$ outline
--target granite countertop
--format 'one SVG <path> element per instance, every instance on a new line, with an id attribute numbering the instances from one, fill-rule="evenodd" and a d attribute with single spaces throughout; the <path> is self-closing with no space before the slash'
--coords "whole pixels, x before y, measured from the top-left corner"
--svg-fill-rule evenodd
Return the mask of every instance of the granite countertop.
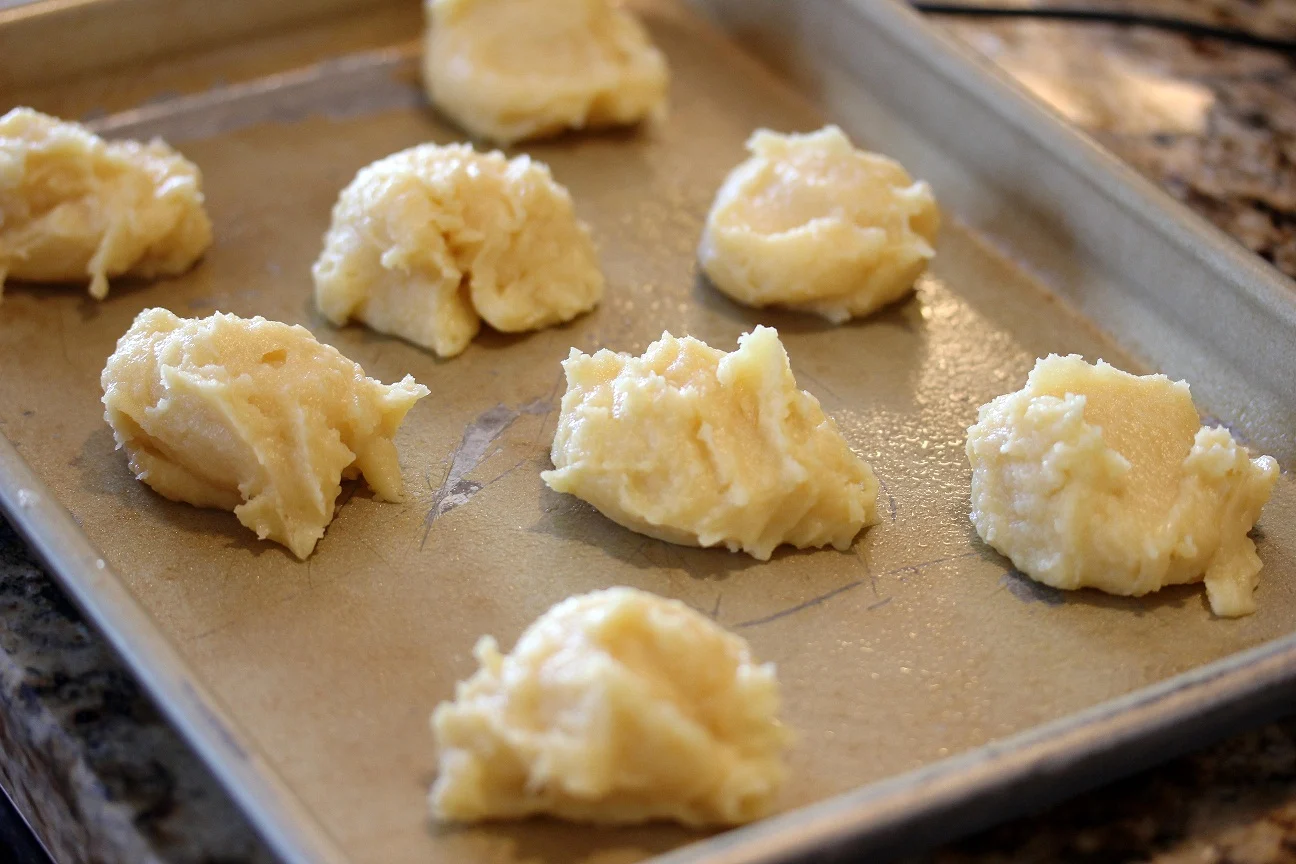
<path id="1" fill-rule="evenodd" d="M 1023 20 L 942 18 L 941 23 L 987 55 L 1139 171 L 1289 275 L 1296 276 L 1296 60 L 1282 54 L 1139 28 Z M 1264 35 L 1296 39 L 1296 4 L 1287 0 L 1089 0 L 1081 5 L 1065 0 L 1007 3 L 973 0 L 976 5 L 1072 6 L 1162 14 L 1250 30 Z"/>
<path id="2" fill-rule="evenodd" d="M 945 19 L 941 23 L 972 44 L 1145 175 L 1291 277 L 1296 277 L 1296 57 L 1142 29 L 1019 20 Z M 1239 736 L 1073 800 L 1036 817 L 1015 821 L 915 860 L 951 864 L 1139 861 L 1168 864 L 1277 864 L 1296 861 L 1296 717 Z M 1275 0 L 1089 0 L 1088 7 L 1179 16 L 1285 38 L 1296 38 L 1296 2 Z M 1063 6 L 1080 4 L 1048 0 L 1028 5 Z"/>
<path id="3" fill-rule="evenodd" d="M 125 670 L 38 567 L 8 525 L 0 525 L 0 780 L 59 862 L 223 862 L 269 862 L 271 858 L 209 775 L 160 718 Z M 1296 277 L 1296 62 L 1279 54 L 1140 29 L 1027 21 L 940 19 L 952 29 L 1150 178 L 1288 274 Z M 941 864 L 1132 861 L 1261 864 L 1296 861 L 1296 717 L 1228 740 L 1030 817 L 914 859 Z M 1296 3 L 1285 0 L 1092 0 L 1086 5 L 1180 15 L 1296 38 Z"/>

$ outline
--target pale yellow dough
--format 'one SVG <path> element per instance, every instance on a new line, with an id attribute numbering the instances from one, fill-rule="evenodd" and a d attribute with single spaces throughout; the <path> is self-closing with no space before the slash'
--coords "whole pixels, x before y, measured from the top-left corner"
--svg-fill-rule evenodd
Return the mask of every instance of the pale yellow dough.
<path id="1" fill-rule="evenodd" d="M 668 86 L 668 66 L 637 19 L 611 0 L 426 0 L 429 25 L 424 62 L 425 82 L 432 102 L 473 135 L 505 143 L 553 134 L 564 130 L 632 124 L 664 112 Z"/>
<path id="2" fill-rule="evenodd" d="M 400 501 L 402 482 L 393 436 L 410 408 L 429 391 L 409 377 L 391 386 L 366 377 L 360 367 L 298 326 L 219 313 L 204 319 L 181 319 L 163 308 L 142 311 L 110 357 L 101 377 L 105 415 L 136 476 L 166 498 L 199 506 L 233 510 L 240 522 L 262 538 L 282 543 L 303 560 L 310 554 L 332 520 L 341 480 L 362 475 L 380 500 Z"/>
<path id="3" fill-rule="evenodd" d="M 1202 426 L 1187 384 L 1158 375 L 1134 376 L 1101 362 L 1092 367 L 1076 355 L 1038 360 L 1023 390 L 999 397 L 981 408 L 978 420 L 968 431 L 967 453 L 973 469 L 971 518 L 979 535 L 1034 580 L 1062 589 L 1092 587 L 1117 595 L 1140 596 L 1169 585 L 1204 581 L 1212 610 L 1221 617 L 1252 614 L 1261 563 L 1249 534 L 1278 477 L 1278 465 L 1267 455 L 1253 459 L 1224 429 Z"/>
<path id="4" fill-rule="evenodd" d="M 701 267 L 715 286 L 736 300 L 757 307 L 775 305 L 812 312 L 836 323 L 867 314 L 906 295 L 933 256 L 941 216 L 929 185 L 914 181 L 899 163 L 880 155 L 856 149 L 838 127 L 829 126 L 815 133 L 786 135 L 758 129 L 746 144 L 752 156 L 732 171 L 717 194 L 705 226 L 699 252 Z"/>
<path id="5" fill-rule="evenodd" d="M 666 333 L 639 358 L 602 350 L 591 356 L 574 349 L 563 364 L 568 382 L 551 454 L 555 469 L 541 475 L 552 489 L 580 497 L 624 527 L 674 543 L 707 547 L 721 545 L 766 561 L 777 546 L 849 548 L 860 529 L 876 521 L 877 482 L 868 464 L 854 453 L 814 397 L 797 388 L 786 353 L 774 329 L 759 327 L 740 338 L 737 351 L 727 354 L 690 337 L 678 339 Z"/>
<path id="6" fill-rule="evenodd" d="M 0 290 L 7 277 L 34 282 L 89 282 L 89 293 L 98 300 L 108 295 L 108 278 L 125 275 L 147 277 L 179 274 L 190 268 L 212 243 L 212 227 L 204 210 L 199 169 L 163 142 L 105 141 L 78 124 L 62 121 L 25 108 L 15 108 L 0 118 Z"/>
<path id="7" fill-rule="evenodd" d="M 336 325 L 354 318 L 381 332 L 394 334 L 449 358 L 462 352 L 479 330 L 481 318 L 501 332 L 521 332 L 564 322 L 592 309 L 602 297 L 604 282 L 588 228 L 577 219 L 569 193 L 553 179 L 547 166 L 523 156 L 508 160 L 498 152 L 480 154 L 467 145 L 424 144 L 389 156 L 362 169 L 336 202 L 322 252 L 313 269 L 317 306 Z"/>
<path id="8" fill-rule="evenodd" d="M 779 697 L 773 665 L 754 662 L 746 642 L 685 605 L 630 588 L 614 588 L 571 598 L 553 607 L 525 631 L 511 654 L 501 655 L 493 638 L 484 636 L 474 649 L 481 669 L 457 687 L 455 701 L 438 705 L 431 720 L 440 752 L 440 771 L 430 796 L 433 813 L 443 820 L 466 821 L 545 814 L 585 822 L 632 823 L 668 818 L 692 825 L 745 823 L 769 813 L 784 775 L 781 757 L 790 736 L 778 720 Z"/>

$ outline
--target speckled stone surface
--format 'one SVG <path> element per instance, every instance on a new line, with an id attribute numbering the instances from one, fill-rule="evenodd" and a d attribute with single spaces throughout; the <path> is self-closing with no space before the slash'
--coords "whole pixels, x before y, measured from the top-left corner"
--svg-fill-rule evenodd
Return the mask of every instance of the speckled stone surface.
<path id="1" fill-rule="evenodd" d="M 1296 861 L 1296 721 L 1276 723 L 1077 798 L 1039 816 L 1010 823 L 909 862 L 929 864 L 1050 864 L 1054 862 L 1152 862 L 1156 864 L 1289 864 Z"/>
<path id="2" fill-rule="evenodd" d="M 1296 276 L 1296 59 L 1282 54 L 1140 28 L 1019 20 L 942 18 L 940 22 L 1023 79 L 1072 103 L 1068 116 L 1148 177 L 1289 275 Z M 1074 6 L 1157 13 L 1245 29 L 1271 36 L 1296 39 L 1296 3 L 1289 0 L 1093 0 L 1080 4 L 1064 0 L 1006 5 Z M 982 5 L 1005 5 L 991 0 L 971 0 Z"/>
<path id="3" fill-rule="evenodd" d="M 164 722 L 105 643 L 86 624 L 42 570 L 7 522 L 0 518 L 0 781 L 58 864 L 182 864 L 268 864 L 273 860 L 204 768 Z"/>
<path id="4" fill-rule="evenodd" d="M 162 721 L 121 666 L 36 565 L 7 524 L 0 520 L 0 779 L 60 862 L 209 862 L 269 862 L 270 857 L 204 769 Z M 1279 55 L 1154 32 L 1088 25 L 948 20 L 944 22 L 1152 179 L 1289 274 L 1296 277 L 1296 63 Z M 1273 864 L 1296 861 L 1296 722 L 1295 718 L 1245 734 L 1051 809 L 912 860 L 942 864 L 1147 861 L 1162 864 Z M 1296 1 L 1278 0 L 1091 0 L 1097 6 L 1175 14 L 1296 38 Z"/>
<path id="5" fill-rule="evenodd" d="M 943 19 L 942 23 L 1002 65 L 1036 93 L 1060 104 L 1064 113 L 1152 180 L 1286 273 L 1296 278 L 1296 58 L 1145 29 L 1030 21 Z M 913 860 L 939 864 L 1043 864 L 1047 862 L 1148 862 L 1171 864 L 1292 864 L 1296 861 L 1296 721 L 1295 717 L 1237 737 L 1061 805 L 1036 817 L 1019 820 Z M 1296 39 L 1296 3 L 1289 0 L 1092 0 L 1084 6 L 1172 15 Z M 1050 0 L 1031 5 L 1071 6 L 1070 0 Z"/>

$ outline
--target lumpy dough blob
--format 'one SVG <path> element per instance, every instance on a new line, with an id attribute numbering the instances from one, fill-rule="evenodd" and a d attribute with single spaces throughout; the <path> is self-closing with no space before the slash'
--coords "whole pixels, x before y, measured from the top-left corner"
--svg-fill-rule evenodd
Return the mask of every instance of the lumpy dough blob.
<path id="1" fill-rule="evenodd" d="M 868 464 L 854 453 L 814 397 L 797 388 L 786 353 L 774 329 L 759 327 L 740 338 L 737 351 L 727 354 L 690 337 L 676 338 L 666 333 L 639 358 L 602 350 L 591 356 L 574 349 L 564 364 L 568 384 L 551 453 L 555 469 L 541 475 L 552 489 L 580 497 L 623 526 L 666 541 L 706 547 L 722 545 L 766 561 L 777 546 L 849 548 L 860 529 L 876 521 L 877 482 Z"/>
<path id="2" fill-rule="evenodd" d="M 429 26 L 423 72 L 431 101 L 473 135 L 505 143 L 553 134 L 563 130 L 632 124 L 664 112 L 669 80 L 666 60 L 652 44 L 638 19 L 609 0 L 427 0 Z"/>
<path id="3" fill-rule="evenodd" d="M 1100 361 L 1095 367 L 1076 356 L 1050 356 L 1036 363 L 1023 390 L 999 397 L 981 408 L 978 420 L 968 431 L 967 452 L 973 469 L 971 518 L 979 535 L 1034 580 L 1062 589 L 1093 587 L 1117 595 L 1140 596 L 1169 585 L 1204 581 L 1211 607 L 1216 615 L 1234 617 L 1252 613 L 1261 563 L 1249 534 L 1279 474 L 1273 458 L 1253 458 L 1222 428 L 1202 427 L 1187 384 L 1159 375 L 1133 376 Z"/>
<path id="4" fill-rule="evenodd" d="M 626 824 L 669 818 L 691 825 L 744 823 L 769 812 L 784 774 L 781 758 L 790 736 L 778 720 L 779 698 L 773 665 L 755 663 L 746 642 L 679 602 L 627 588 L 614 588 L 568 599 L 550 610 L 524 632 L 511 654 L 501 655 L 493 638 L 483 637 L 474 649 L 480 671 L 457 687 L 455 701 L 439 705 L 431 719 L 440 754 L 440 771 L 430 796 L 433 813 L 442 820 L 465 821 L 547 814 L 578 821 Z"/>
<path id="5" fill-rule="evenodd" d="M 98 300 L 108 295 L 108 278 L 126 275 L 148 277 L 179 274 L 190 268 L 212 243 L 212 226 L 204 210 L 199 169 L 163 142 L 105 141 L 78 124 L 65 122 L 25 108 L 16 108 L 0 118 L 0 289 L 7 277 L 34 282 L 75 282 L 89 279 L 89 293 Z"/>
<path id="6" fill-rule="evenodd" d="M 354 318 L 381 332 L 397 335 L 447 358 L 461 353 L 479 330 L 482 318 L 494 329 L 511 333 L 542 328 L 569 320 L 593 308 L 601 299 L 604 283 L 588 228 L 577 219 L 568 191 L 553 180 L 548 168 L 524 155 L 508 160 L 498 152 L 482 154 L 463 144 L 444 146 L 426 144 L 389 156 L 362 169 L 336 202 L 322 253 L 313 268 L 316 302 L 323 314 L 336 325 Z"/>
<path id="7" fill-rule="evenodd" d="M 110 357 L 101 377 L 105 415 L 138 478 L 164 497 L 198 506 L 233 510 L 239 521 L 263 539 L 278 541 L 304 560 L 332 521 L 342 479 L 362 475 L 380 499 L 400 501 L 402 482 L 393 436 L 410 408 L 429 391 L 409 377 L 391 386 L 366 377 L 361 368 L 299 326 L 220 313 L 204 319 L 181 319 L 163 308 L 142 311 Z"/>
<path id="8" fill-rule="evenodd" d="M 856 149 L 838 127 L 829 126 L 815 133 L 783 135 L 760 129 L 747 142 L 751 157 L 731 172 L 717 194 L 705 226 L 699 252 L 701 267 L 715 286 L 739 302 L 758 307 L 774 305 L 815 313 L 837 324 L 867 314 L 906 295 L 933 256 L 941 216 L 931 189 L 925 182 L 914 182 L 901 165 L 886 157 Z"/>

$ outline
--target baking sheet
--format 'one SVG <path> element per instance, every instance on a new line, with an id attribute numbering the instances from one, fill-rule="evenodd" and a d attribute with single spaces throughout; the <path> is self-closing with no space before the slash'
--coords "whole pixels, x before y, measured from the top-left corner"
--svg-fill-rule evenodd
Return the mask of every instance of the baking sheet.
<path id="1" fill-rule="evenodd" d="M 887 5 L 712 3 L 708 8 L 781 70 L 777 76 L 675 0 L 638 3 L 674 71 L 670 121 L 642 131 L 571 137 L 520 148 L 549 163 L 593 228 L 610 287 L 601 309 L 564 327 L 516 337 L 484 332 L 463 356 L 449 361 L 359 327 L 332 329 L 311 309 L 309 272 L 337 192 L 367 162 L 416 143 L 461 138 L 421 102 L 414 43 L 403 42 L 301 70 L 166 99 L 96 121 L 105 134 L 167 137 L 202 168 L 217 241 L 204 262 L 185 278 L 143 285 L 119 280 L 101 305 L 74 289 L 9 285 L 0 314 L 0 395 L 0 430 L 106 559 L 101 571 L 85 556 L 57 568 L 92 609 L 114 572 L 139 607 L 97 616 L 111 630 L 156 627 L 163 641 L 116 636 L 161 696 L 187 700 L 177 717 L 216 709 L 199 745 L 285 855 L 362 862 L 635 861 L 704 836 L 668 826 L 598 830 L 542 820 L 472 829 L 430 826 L 423 798 L 436 766 L 426 715 L 473 667 L 469 649 L 482 632 L 509 644 L 546 607 L 569 595 L 621 583 L 679 598 L 747 637 L 758 657 L 778 663 L 789 724 L 800 732 L 780 807 L 787 811 L 965 753 L 938 776 L 970 779 L 990 755 L 976 748 L 1090 709 L 1091 725 L 1062 720 L 1072 734 L 1149 708 L 1192 714 L 1182 683 L 1140 690 L 1287 634 L 1296 620 L 1292 484 L 1284 474 L 1260 525 L 1260 613 L 1234 622 L 1211 618 L 1199 585 L 1136 600 L 1056 592 L 1023 580 L 977 541 L 968 521 L 964 432 L 980 403 L 1019 386 L 1036 355 L 1072 351 L 1135 370 L 1201 368 L 1198 404 L 1289 463 L 1292 402 L 1258 355 L 1288 348 L 1213 337 L 1231 324 L 1187 302 L 1166 306 L 1157 291 L 1190 298 L 1200 278 L 1237 304 L 1270 304 L 1262 327 L 1290 336 L 1291 307 L 1270 275 L 1246 269 L 1215 236 L 1165 210 L 1133 238 L 1092 236 L 1105 190 L 1076 192 L 1069 220 L 1039 218 L 1039 207 L 1075 179 L 1059 164 L 1025 180 L 995 173 L 995 135 L 1014 131 L 1002 118 L 978 142 L 942 136 L 940 103 L 958 88 L 907 98 L 922 79 L 902 66 L 905 47 L 935 45 Z M 801 386 L 813 392 L 884 482 L 883 520 L 849 551 L 782 552 L 767 564 L 722 551 L 676 547 L 630 533 L 542 484 L 568 347 L 640 351 L 665 328 L 727 349 L 757 322 L 778 326 Z M 379 504 L 357 488 L 307 563 L 255 538 L 230 515 L 163 501 L 132 478 L 100 414 L 98 371 L 136 312 L 156 304 L 190 316 L 219 310 L 301 323 L 387 382 L 410 372 L 434 393 L 412 411 L 398 438 L 408 492 L 404 505 Z M 848 327 L 734 305 L 697 278 L 693 254 L 709 200 L 755 126 L 810 131 L 828 119 L 932 179 L 951 216 L 935 265 L 912 299 Z M 832 833 L 797 813 L 754 832 L 764 852 L 737 832 L 691 853 L 714 860 L 768 860 Z M 1291 673 L 1290 650 L 1271 647 L 1239 664 L 1211 707 L 1270 688 Z M 11 471 L 4 504 L 35 534 L 58 517 L 17 495 Z M 939 798 L 911 780 L 882 803 L 918 812 Z M 1123 199 L 1105 206 L 1138 217 L 1145 192 L 1105 166 Z M 1042 154 L 1020 141 L 1017 165 L 1064 162 L 1071 150 Z M 817 811 L 842 836 L 853 807 Z M 1175 231 L 1196 242 L 1203 261 L 1172 249 Z M 1135 242 L 1143 256 L 1113 253 Z"/>

